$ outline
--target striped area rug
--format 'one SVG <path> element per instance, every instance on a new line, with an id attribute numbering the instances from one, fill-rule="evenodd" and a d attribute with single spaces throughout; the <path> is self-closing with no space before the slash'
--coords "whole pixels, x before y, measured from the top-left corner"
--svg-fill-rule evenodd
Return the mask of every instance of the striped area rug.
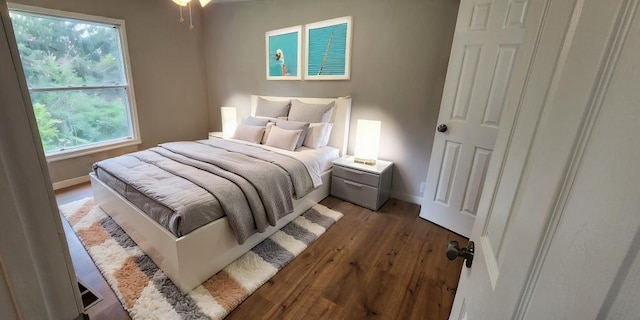
<path id="1" fill-rule="evenodd" d="M 132 319 L 220 319 L 224 317 L 306 248 L 344 215 L 318 204 L 303 214 L 187 294 L 183 294 L 155 264 L 115 222 L 95 204 L 91 197 L 61 206 L 60 210 L 70 223 L 99 269 Z"/>

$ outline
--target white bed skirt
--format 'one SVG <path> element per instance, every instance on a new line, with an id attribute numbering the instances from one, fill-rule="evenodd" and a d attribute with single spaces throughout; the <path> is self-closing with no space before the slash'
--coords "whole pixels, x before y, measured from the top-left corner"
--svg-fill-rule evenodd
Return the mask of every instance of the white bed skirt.
<path id="1" fill-rule="evenodd" d="M 274 227 L 269 227 L 265 232 L 254 234 L 242 245 L 238 244 L 226 217 L 219 219 L 178 238 L 97 178 L 94 173 L 90 174 L 92 189 L 95 201 L 106 213 L 110 215 L 137 244 L 163 271 L 174 283 L 178 287 L 185 293 L 190 291 L 284 226 L 329 195 L 331 182 L 331 170 L 322 174 L 323 184 L 300 200 L 294 200 L 294 212 L 280 219 Z"/>

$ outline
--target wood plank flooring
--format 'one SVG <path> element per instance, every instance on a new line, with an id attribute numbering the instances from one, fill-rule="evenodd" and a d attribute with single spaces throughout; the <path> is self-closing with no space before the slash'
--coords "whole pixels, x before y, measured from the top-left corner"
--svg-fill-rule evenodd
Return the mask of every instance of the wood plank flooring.
<path id="1" fill-rule="evenodd" d="M 93 292 L 98 294 L 103 299 L 84 312 L 93 320 L 123 320 L 130 319 L 129 315 L 124 309 L 104 278 L 95 265 L 84 247 L 65 218 L 62 217 L 63 226 L 77 277 L 87 285 Z M 80 185 L 56 191 L 56 198 L 59 206 L 60 205 L 92 196 L 89 182 Z"/>
<path id="2" fill-rule="evenodd" d="M 451 240 L 456 240 L 465 246 L 467 239 L 418 217 L 419 206 L 391 198 L 377 213 L 332 197 L 328 197 L 320 203 L 343 213 L 344 217 L 301 254 L 233 311 L 226 319 L 347 319 L 448 319 L 462 266 L 462 260 L 448 261 L 445 255 L 446 244 Z M 105 299 L 87 311 L 91 319 L 129 319 L 126 311 L 122 308 L 75 235 L 70 229 L 65 228 L 78 276 L 102 295 Z M 89 184 L 57 192 L 59 205 L 91 195 Z"/>

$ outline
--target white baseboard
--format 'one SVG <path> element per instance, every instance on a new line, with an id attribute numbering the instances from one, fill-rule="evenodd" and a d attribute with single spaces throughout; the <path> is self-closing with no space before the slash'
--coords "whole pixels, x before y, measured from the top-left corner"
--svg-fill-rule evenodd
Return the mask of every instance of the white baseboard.
<path id="1" fill-rule="evenodd" d="M 83 183 L 90 181 L 90 179 L 88 175 L 84 176 L 83 176 L 65 180 L 53 183 L 53 190 L 57 190 L 65 188 Z"/>
<path id="2" fill-rule="evenodd" d="M 416 196 L 403 193 L 398 193 L 392 192 L 390 197 L 411 203 L 421 205 L 422 203 L 423 198 L 421 197 Z"/>

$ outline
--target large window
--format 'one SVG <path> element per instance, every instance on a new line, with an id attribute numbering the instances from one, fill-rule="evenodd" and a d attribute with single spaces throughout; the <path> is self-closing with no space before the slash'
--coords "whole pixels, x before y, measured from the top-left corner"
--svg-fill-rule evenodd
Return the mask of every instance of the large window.
<path id="1" fill-rule="evenodd" d="M 139 143 L 133 88 L 131 82 L 123 21 L 15 5 L 10 7 L 12 23 L 43 146 L 49 160 L 61 159 L 124 145 Z"/>

